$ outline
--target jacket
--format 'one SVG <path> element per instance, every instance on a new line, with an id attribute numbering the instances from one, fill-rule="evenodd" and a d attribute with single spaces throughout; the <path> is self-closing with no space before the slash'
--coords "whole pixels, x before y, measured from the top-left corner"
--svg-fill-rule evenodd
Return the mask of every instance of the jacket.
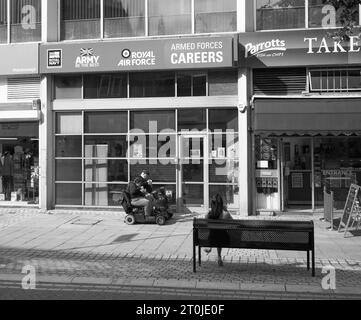
<path id="1" fill-rule="evenodd" d="M 131 199 L 137 198 L 144 197 L 144 195 L 137 186 L 134 182 L 130 182 L 127 187 L 126 191 L 128 192 Z"/>

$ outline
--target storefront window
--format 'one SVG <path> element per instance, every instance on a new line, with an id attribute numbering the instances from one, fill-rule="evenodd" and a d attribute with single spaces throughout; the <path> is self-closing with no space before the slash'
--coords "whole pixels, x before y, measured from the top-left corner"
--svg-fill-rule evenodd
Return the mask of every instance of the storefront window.
<path id="1" fill-rule="evenodd" d="M 210 71 L 208 76 L 209 82 L 209 91 L 208 96 L 234 95 L 238 95 L 238 74 L 237 70 L 232 70 L 230 71 Z"/>
<path id="2" fill-rule="evenodd" d="M 173 135 L 130 135 L 130 158 L 171 158 L 176 156 L 176 135 L 172 134 Z"/>
<path id="3" fill-rule="evenodd" d="M 96 158 L 103 158 L 101 157 L 110 158 L 125 158 L 127 155 L 127 136 L 85 136 L 84 139 L 85 148 L 84 153 L 85 157 Z"/>
<path id="4" fill-rule="evenodd" d="M 82 132 L 82 115 L 79 113 L 58 113 L 56 119 L 56 133 L 59 134 L 81 134 Z"/>
<path id="5" fill-rule="evenodd" d="M 64 183 L 60 183 L 55 185 L 55 200 L 57 205 L 82 205 L 82 185 L 79 183 L 69 184 L 71 183 L 62 184 Z"/>
<path id="6" fill-rule="evenodd" d="M 7 23 L 8 25 L 7 18 L 7 0 L 0 0 L 0 43 L 7 43 Z"/>
<path id="7" fill-rule="evenodd" d="M 122 74 L 112 74 L 92 75 L 88 75 L 84 76 L 84 98 L 87 99 L 112 98 L 127 98 L 127 74 Z"/>
<path id="8" fill-rule="evenodd" d="M 207 92 L 207 73 L 182 72 L 178 72 L 177 75 L 177 97 L 190 96 L 206 96 Z"/>
<path id="9" fill-rule="evenodd" d="M 176 166 L 174 162 L 166 165 L 156 161 L 148 160 L 143 163 L 139 163 L 138 159 L 132 159 L 130 169 L 130 179 L 133 180 L 141 174 L 142 170 L 146 169 L 150 171 L 152 182 L 159 183 L 176 183 Z"/>
<path id="10" fill-rule="evenodd" d="M 220 130 L 224 132 L 224 133 L 228 132 L 232 132 L 236 133 L 238 130 L 238 110 L 233 108 L 231 109 L 210 109 L 209 112 L 209 129 L 212 131 L 216 130 L 218 131 Z"/>
<path id="11" fill-rule="evenodd" d="M 236 31 L 237 27 L 237 1 L 235 0 L 220 1 L 216 0 L 194 0 L 195 12 L 195 33 L 221 32 L 225 32 Z"/>
<path id="12" fill-rule="evenodd" d="M 202 109 L 123 111 L 97 111 L 77 113 L 63 112 L 56 113 L 55 156 L 56 205 L 109 206 L 120 206 L 119 200 L 121 191 L 145 169 L 149 170 L 155 189 L 165 185 L 167 192 L 171 192 L 171 203 L 176 204 L 176 192 L 181 186 L 185 197 L 181 199 L 185 205 L 195 205 L 204 204 L 204 184 L 209 182 L 211 187 L 206 190 L 221 190 L 227 197 L 228 204 L 237 206 L 239 163 L 237 159 L 238 151 L 238 134 L 226 130 L 236 128 L 237 109 Z M 209 127 L 219 127 L 222 131 L 192 136 L 178 136 L 185 130 L 202 131 Z M 72 188 L 79 199 L 67 192 L 66 187 Z M 188 163 L 184 162 L 180 168 L 178 159 L 192 159 Z M 180 152 L 179 142 L 189 151 L 185 153 Z M 179 169 L 182 170 L 182 181 L 179 180 Z M 215 119 L 223 116 L 223 120 Z"/>
<path id="13" fill-rule="evenodd" d="M 61 0 L 61 40 L 89 39 L 100 38 L 100 0 Z"/>
<path id="14" fill-rule="evenodd" d="M 269 30 L 286 29 L 305 28 L 305 0 L 292 0 L 288 1 L 270 0 L 257 0 L 257 9 L 256 13 L 257 25 L 257 30 Z"/>
<path id="15" fill-rule="evenodd" d="M 151 73 L 133 73 L 129 75 L 130 95 L 131 98 L 154 97 L 175 97 L 175 76 L 173 72 L 167 72 Z"/>
<path id="16" fill-rule="evenodd" d="M 30 204 L 37 204 L 39 197 L 39 156 L 38 123 L 15 123 L 0 123 L 0 165 L 1 169 L 0 188 L 0 205 L 6 205 L 10 203 L 23 205 Z"/>
<path id="17" fill-rule="evenodd" d="M 168 0 L 166 4 L 165 4 L 164 0 L 149 0 L 148 4 L 149 6 L 149 35 L 153 36 L 156 35 L 165 35 L 184 34 L 188 34 L 192 33 L 192 27 L 191 4 L 191 0 Z"/>
<path id="18" fill-rule="evenodd" d="M 358 137 L 337 137 L 333 138 L 318 138 L 314 140 L 315 191 L 316 204 L 323 205 L 323 187 L 327 186 L 330 190 L 334 192 L 334 204 L 337 209 L 343 209 L 348 194 L 349 188 L 352 183 L 359 184 L 361 183 L 361 139 Z"/>
<path id="19" fill-rule="evenodd" d="M 80 76 L 56 76 L 55 79 L 55 99 L 81 99 L 82 97 L 82 77 Z"/>
<path id="20" fill-rule="evenodd" d="M 66 182 L 75 181 L 79 182 L 82 181 L 82 164 L 80 159 L 58 159 L 60 160 L 56 160 L 56 181 L 62 181 Z"/>
<path id="21" fill-rule="evenodd" d="M 153 133 L 169 131 L 175 131 L 175 112 L 166 110 L 162 111 L 156 111 L 137 111 L 131 112 L 130 123 L 130 130 L 136 130 L 137 132 L 141 131 L 145 133 Z"/>
<path id="22" fill-rule="evenodd" d="M 86 182 L 101 182 L 105 183 L 114 182 L 128 182 L 128 164 L 126 160 L 119 160 L 97 159 L 86 159 L 84 162 L 84 178 Z"/>
<path id="23" fill-rule="evenodd" d="M 84 128 L 85 133 L 128 133 L 128 116 L 127 112 L 114 112 L 108 111 L 106 112 L 86 112 L 84 116 L 85 122 Z"/>
<path id="24" fill-rule="evenodd" d="M 229 159 L 236 159 L 238 154 L 239 148 L 239 137 L 237 133 L 225 134 L 219 133 L 209 135 L 209 139 L 210 151 L 209 158 L 214 159 L 220 159 L 221 163 L 223 163 L 224 159 L 228 158 Z"/>
<path id="25" fill-rule="evenodd" d="M 11 42 L 22 42 L 41 41 L 41 0 L 11 0 L 11 38 Z"/>
<path id="26" fill-rule="evenodd" d="M 145 0 L 104 0 L 104 38 L 122 37 L 145 36 Z"/>
<path id="27" fill-rule="evenodd" d="M 255 136 L 255 156 L 256 178 L 255 184 L 257 193 L 256 194 L 256 210 L 280 210 L 280 186 L 278 166 L 278 140 L 275 138 L 262 138 L 259 136 Z"/>
<path id="28" fill-rule="evenodd" d="M 119 201 L 121 192 L 126 188 L 127 184 L 116 184 L 94 183 L 86 183 L 84 187 L 84 202 L 85 206 L 99 206 L 97 207 L 106 206 L 119 206 Z"/>
<path id="29" fill-rule="evenodd" d="M 178 110 L 178 131 L 187 130 L 191 131 L 193 130 L 197 130 L 201 131 L 206 129 L 207 125 L 206 120 L 206 110 L 204 109 L 192 109 L 190 110 Z"/>
<path id="30" fill-rule="evenodd" d="M 56 136 L 56 157 L 66 158 L 67 157 L 81 157 L 81 147 L 82 141 L 81 136 Z"/>

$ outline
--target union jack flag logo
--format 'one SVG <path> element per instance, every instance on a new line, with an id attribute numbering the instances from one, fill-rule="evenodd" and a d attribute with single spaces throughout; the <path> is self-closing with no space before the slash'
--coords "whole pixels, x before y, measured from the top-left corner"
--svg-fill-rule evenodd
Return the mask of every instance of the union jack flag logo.
<path id="1" fill-rule="evenodd" d="M 81 56 L 93 56 L 94 54 L 94 49 L 92 48 L 81 48 L 80 51 Z"/>

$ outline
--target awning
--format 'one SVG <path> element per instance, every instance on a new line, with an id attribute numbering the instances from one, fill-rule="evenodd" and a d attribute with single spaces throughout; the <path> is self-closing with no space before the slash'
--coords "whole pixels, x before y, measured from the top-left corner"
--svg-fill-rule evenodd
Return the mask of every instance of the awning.
<path id="1" fill-rule="evenodd" d="M 26 110 L 21 112 L 17 111 L 0 111 L 0 123 L 5 122 L 28 122 L 39 121 L 40 119 L 40 111 L 38 110 Z"/>
<path id="2" fill-rule="evenodd" d="M 254 130 L 256 134 L 263 135 L 309 135 L 313 136 L 318 135 L 361 135 L 361 98 L 311 98 L 307 97 L 303 98 L 257 98 L 254 98 Z"/>

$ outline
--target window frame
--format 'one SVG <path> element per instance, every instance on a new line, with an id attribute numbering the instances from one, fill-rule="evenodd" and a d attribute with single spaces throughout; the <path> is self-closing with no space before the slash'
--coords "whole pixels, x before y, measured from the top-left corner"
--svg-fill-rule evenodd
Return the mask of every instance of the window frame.
<path id="1" fill-rule="evenodd" d="M 254 20 L 254 28 L 255 32 L 267 32 L 288 31 L 293 31 L 298 30 L 296 31 L 309 30 L 313 30 L 324 29 L 322 26 L 318 27 L 309 27 L 309 0 L 304 0 L 305 2 L 305 17 L 304 15 L 305 20 L 305 24 L 303 28 L 292 28 L 272 29 L 268 29 L 264 30 L 262 29 L 258 30 L 257 27 L 257 0 L 255 0 L 253 4 L 254 4 L 253 8 Z M 359 5 L 358 26 L 361 26 L 361 2 Z M 335 27 L 326 28 L 326 30 L 332 30 L 340 28 L 340 27 L 335 26 Z"/>
<path id="2" fill-rule="evenodd" d="M 11 12 L 13 1 L 9 0 L 6 0 L 6 10 L 7 22 L 2 26 L 6 26 L 7 32 L 7 40 L 0 44 L 2 45 L 7 44 L 14 44 L 25 43 L 29 44 L 34 43 L 41 43 L 42 41 L 42 26 L 43 14 L 42 10 L 43 10 L 42 6 L 42 2 L 43 1 L 39 0 L 40 10 L 41 10 L 40 15 L 40 23 L 39 21 L 40 29 L 40 40 L 35 40 L 23 42 L 18 41 L 14 42 L 12 40 L 11 34 L 12 20 L 11 18 L 12 14 L 12 10 Z"/>
<path id="3" fill-rule="evenodd" d="M 308 88 L 309 92 L 312 93 L 340 93 L 357 92 L 361 91 L 361 84 L 359 88 L 349 88 L 349 71 L 359 71 L 360 75 L 360 81 L 361 79 L 361 67 L 357 68 L 358 67 L 351 67 L 349 68 L 316 68 L 314 69 L 310 68 L 307 70 Z M 313 89 L 312 84 L 312 78 L 311 73 L 314 72 L 327 72 L 327 86 L 328 84 L 329 72 L 338 72 L 336 71 L 343 72 L 341 71 L 346 71 L 347 72 L 346 79 L 346 86 L 347 86 L 344 90 L 343 88 L 335 89 L 335 80 L 336 78 L 334 74 L 333 79 L 334 88 L 332 89 L 326 88 L 322 88 L 322 76 L 321 74 L 320 81 L 320 89 Z"/>
<path id="4" fill-rule="evenodd" d="M 105 38 L 104 35 L 104 0 L 100 0 L 100 32 L 99 37 L 90 38 L 72 39 L 62 39 L 61 28 L 62 20 L 61 18 L 62 0 L 58 0 L 58 37 L 59 41 L 64 42 L 90 41 L 93 41 L 98 39 L 103 40 L 105 39 L 110 40 L 138 39 L 151 38 L 155 37 L 160 38 L 166 38 L 170 36 L 196 35 L 221 34 L 233 34 L 238 33 L 238 24 L 239 16 L 238 12 L 239 8 L 236 4 L 236 26 L 234 31 L 224 31 L 208 32 L 196 33 L 195 19 L 196 15 L 195 10 L 195 0 L 191 0 L 191 33 L 181 34 L 152 35 L 149 35 L 149 0 L 143 0 L 145 4 L 144 22 L 145 24 L 144 28 L 145 32 L 144 36 L 117 37 Z M 233 0 L 237 2 L 239 0 Z"/>

